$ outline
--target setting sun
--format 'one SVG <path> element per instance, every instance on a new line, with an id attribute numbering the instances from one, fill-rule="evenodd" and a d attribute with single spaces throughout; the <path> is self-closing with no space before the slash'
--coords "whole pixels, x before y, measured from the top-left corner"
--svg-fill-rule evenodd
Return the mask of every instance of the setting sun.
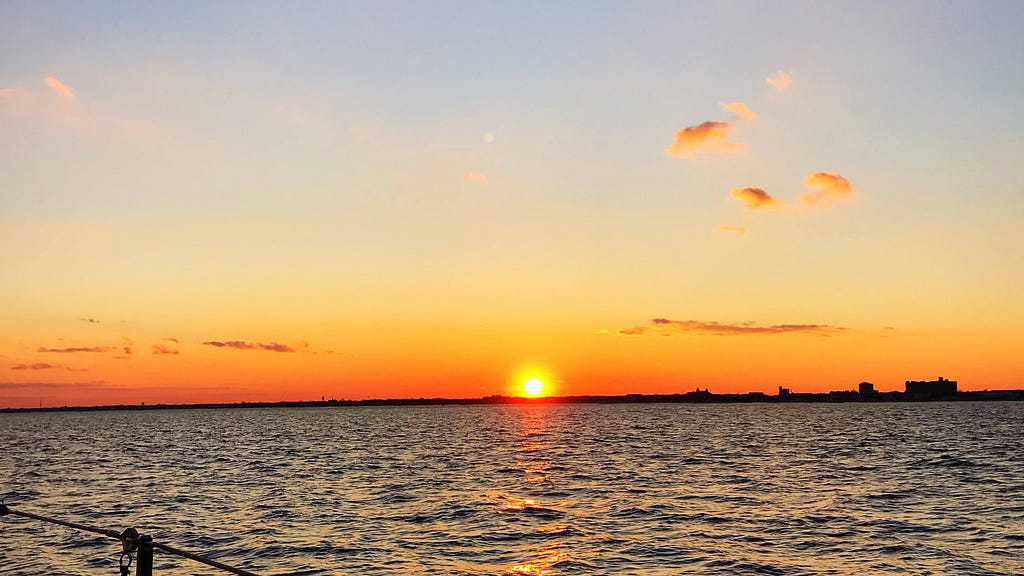
<path id="1" fill-rule="evenodd" d="M 530 378 L 524 382 L 523 387 L 526 394 L 530 396 L 537 396 L 542 392 L 543 388 L 543 383 L 539 379 L 535 378 Z"/>

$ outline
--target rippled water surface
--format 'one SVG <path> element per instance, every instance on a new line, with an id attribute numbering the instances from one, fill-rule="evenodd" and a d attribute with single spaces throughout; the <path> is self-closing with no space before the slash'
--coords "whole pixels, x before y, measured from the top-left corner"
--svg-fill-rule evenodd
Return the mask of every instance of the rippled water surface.
<path id="1" fill-rule="evenodd" d="M 925 404 L 750 405 L 601 405 L 386 407 L 0 414 L 0 495 L 14 508 L 118 530 L 132 525 L 162 541 L 267 575 L 299 572 L 331 574 L 1024 574 L 1024 403 L 929 403 Z M 7 574 L 117 574 L 117 542 L 9 515 L 0 519 L 0 572 Z M 218 574 L 223 573 L 157 552 L 157 575 Z"/>

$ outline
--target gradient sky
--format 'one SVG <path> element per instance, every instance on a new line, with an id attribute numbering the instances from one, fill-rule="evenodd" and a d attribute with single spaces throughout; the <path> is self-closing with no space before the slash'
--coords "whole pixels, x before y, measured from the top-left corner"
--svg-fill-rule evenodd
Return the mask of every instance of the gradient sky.
<path id="1" fill-rule="evenodd" d="M 178 2 L 147 6 L 110 2 L 5 2 L 0 5 L 0 406 L 486 395 L 512 393 L 527 376 L 541 377 L 551 394 L 662 393 L 709 387 L 713 392 L 850 389 L 867 379 L 883 390 L 901 389 L 904 379 L 954 378 L 967 389 L 1024 388 L 1024 2 L 407 2 L 332 3 Z"/>

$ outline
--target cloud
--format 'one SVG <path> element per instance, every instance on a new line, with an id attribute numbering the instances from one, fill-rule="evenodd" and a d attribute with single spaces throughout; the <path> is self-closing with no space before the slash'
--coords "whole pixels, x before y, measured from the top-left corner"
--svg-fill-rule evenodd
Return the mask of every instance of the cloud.
<path id="1" fill-rule="evenodd" d="M 275 343 L 268 344 L 259 344 L 260 349 L 265 350 L 279 352 L 292 352 L 296 351 L 293 348 L 283 344 Z"/>
<path id="2" fill-rule="evenodd" d="M 81 321 L 94 324 L 101 322 L 97 319 L 88 317 L 87 317 L 80 318 Z"/>
<path id="3" fill-rule="evenodd" d="M 76 100 L 75 92 L 55 77 L 49 76 L 45 78 L 45 84 L 51 91 L 55 95 L 62 101 L 70 103 L 74 103 Z"/>
<path id="4" fill-rule="evenodd" d="M 856 190 L 845 177 L 837 174 L 822 172 L 816 172 L 806 177 L 804 181 L 805 185 L 815 191 L 801 195 L 801 201 L 805 204 L 831 204 L 852 195 Z"/>
<path id="5" fill-rule="evenodd" d="M 38 348 L 37 352 L 50 353 L 78 353 L 82 352 L 87 353 L 104 353 L 111 349 L 106 346 L 94 346 L 92 347 L 81 347 L 59 348 L 46 348 L 42 347 Z"/>
<path id="6" fill-rule="evenodd" d="M 736 188 L 731 191 L 732 196 L 744 202 L 749 208 L 756 209 L 767 209 L 778 208 L 782 203 L 769 195 L 765 190 L 755 187 L 746 187 L 744 188 Z"/>
<path id="7" fill-rule="evenodd" d="M 465 180 L 469 182 L 486 182 L 486 175 L 479 173 L 472 172 L 466 175 Z"/>
<path id="8" fill-rule="evenodd" d="M 274 342 L 268 344 L 258 343 L 249 343 L 242 341 L 206 341 L 201 344 L 211 346 L 222 348 L 228 348 L 252 350 L 262 350 L 278 352 L 295 352 L 295 349 L 286 345 Z"/>
<path id="9" fill-rule="evenodd" d="M 746 227 L 741 226 L 729 225 L 721 225 L 718 229 L 725 232 L 737 233 L 741 235 L 746 235 L 748 231 Z"/>
<path id="10" fill-rule="evenodd" d="M 179 340 L 177 338 L 165 337 L 160 340 L 176 343 L 179 343 Z"/>
<path id="11" fill-rule="evenodd" d="M 152 347 L 152 354 L 157 354 L 162 355 L 166 354 L 171 355 L 176 355 L 180 354 L 180 351 L 176 349 L 169 349 L 166 345 L 160 344 L 153 344 Z"/>
<path id="12" fill-rule="evenodd" d="M 41 91 L 18 86 L 0 88 L 0 120 L 11 120 L 17 122 L 32 122 L 55 123 L 71 128 L 89 128 L 93 125 L 86 121 L 86 117 L 73 90 L 55 77 L 45 77 L 44 82 L 45 88 Z"/>
<path id="13" fill-rule="evenodd" d="M 57 366 L 46 363 L 35 363 L 33 364 L 20 364 L 16 365 L 11 368 L 13 370 L 43 370 L 59 368 Z"/>
<path id="14" fill-rule="evenodd" d="M 755 120 L 757 116 L 744 102 L 719 102 L 720 107 L 727 111 L 744 120 L 751 121 Z"/>
<path id="15" fill-rule="evenodd" d="M 752 322 L 729 323 L 683 320 L 674 320 L 663 318 L 656 318 L 651 321 L 653 326 L 626 328 L 618 331 L 618 335 L 636 336 L 640 335 L 655 334 L 666 336 L 683 333 L 694 333 L 727 336 L 764 334 L 803 333 L 816 333 L 827 335 L 846 329 L 827 325 L 805 324 L 760 325 Z"/>
<path id="16" fill-rule="evenodd" d="M 8 391 L 13 390 L 36 389 L 61 389 L 76 388 L 105 389 L 107 382 L 101 380 L 99 381 L 60 383 L 48 382 L 0 382 L 0 390 L 4 390 Z"/>
<path id="17" fill-rule="evenodd" d="M 0 87 L 0 122 L 52 124 L 79 131 L 83 134 L 114 134 L 130 137 L 150 138 L 158 134 L 160 127 L 151 119 L 139 116 L 110 113 L 97 114 L 86 102 L 81 102 L 75 91 L 61 80 L 51 75 L 42 79 L 42 87 L 37 87 L 38 79 L 31 80 L 31 88 L 21 85 Z"/>
<path id="18" fill-rule="evenodd" d="M 769 76 L 765 81 L 772 86 L 778 93 L 784 92 L 792 82 L 792 78 L 789 74 L 780 71 L 774 76 Z"/>
<path id="19" fill-rule="evenodd" d="M 11 86 L 7 87 L 0 87 L 0 120 L 8 119 L 17 120 L 32 118 L 38 115 L 40 107 L 33 97 L 32 92 L 28 89 L 22 86 Z"/>
<path id="20" fill-rule="evenodd" d="M 603 328 L 597 330 L 593 333 L 602 335 L 608 333 L 608 330 Z"/>
<path id="21" fill-rule="evenodd" d="M 708 121 L 701 124 L 684 128 L 675 133 L 672 145 L 664 151 L 669 155 L 681 158 L 688 158 L 695 152 L 701 151 L 708 152 L 739 152 L 744 149 L 743 145 L 730 142 L 726 139 L 733 128 L 729 123 L 722 121 Z"/>
<path id="22" fill-rule="evenodd" d="M 34 363 L 32 364 L 19 364 L 12 367 L 11 370 L 48 370 L 52 369 L 59 370 L 64 370 L 72 372 L 87 372 L 89 369 L 80 369 L 59 365 L 55 365 L 47 363 Z"/>

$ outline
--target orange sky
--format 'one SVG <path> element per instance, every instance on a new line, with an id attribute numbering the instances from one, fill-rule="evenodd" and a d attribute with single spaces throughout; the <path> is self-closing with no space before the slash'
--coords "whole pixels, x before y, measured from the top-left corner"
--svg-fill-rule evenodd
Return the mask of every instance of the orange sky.
<path id="1" fill-rule="evenodd" d="M 531 376 L 543 380 L 547 395 L 654 393 L 686 392 L 700 386 L 718 393 L 757 391 L 773 393 L 780 384 L 796 391 L 852 390 L 860 380 L 873 381 L 879 390 L 901 390 L 903 379 L 959 378 L 963 390 L 1018 387 L 1015 374 L 1024 367 L 1011 334 L 984 346 L 965 346 L 975 335 L 876 329 L 713 334 L 661 329 L 664 324 L 649 324 L 650 332 L 639 335 L 548 327 L 518 328 L 465 327 L 443 332 L 426 326 L 397 333 L 380 327 L 357 330 L 326 348 L 313 342 L 256 338 L 217 346 L 193 339 L 103 337 L 103 324 L 76 320 L 98 334 L 89 341 L 99 346 L 79 346 L 85 338 L 33 349 L 26 341 L 2 343 L 26 360 L 12 366 L 11 375 L 24 378 L 24 387 L 7 387 L 4 406 L 258 401 L 398 397 L 479 397 L 494 394 L 521 394 L 521 384 Z"/>
<path id="2" fill-rule="evenodd" d="M 274 4 L 243 13 L 217 7 L 125 6 L 122 21 L 86 5 L 0 4 L 0 407 L 381 397 L 471 397 L 516 393 L 529 376 L 544 380 L 547 394 L 671 393 L 709 387 L 712 392 L 848 390 L 865 380 L 895 391 L 908 379 L 954 378 L 964 390 L 1024 388 L 1024 174 L 1021 4 L 934 5 L 923 14 L 879 4 L 736 4 L 578 5 L 468 4 L 453 10 L 421 3 L 323 6 L 305 12 Z"/>

